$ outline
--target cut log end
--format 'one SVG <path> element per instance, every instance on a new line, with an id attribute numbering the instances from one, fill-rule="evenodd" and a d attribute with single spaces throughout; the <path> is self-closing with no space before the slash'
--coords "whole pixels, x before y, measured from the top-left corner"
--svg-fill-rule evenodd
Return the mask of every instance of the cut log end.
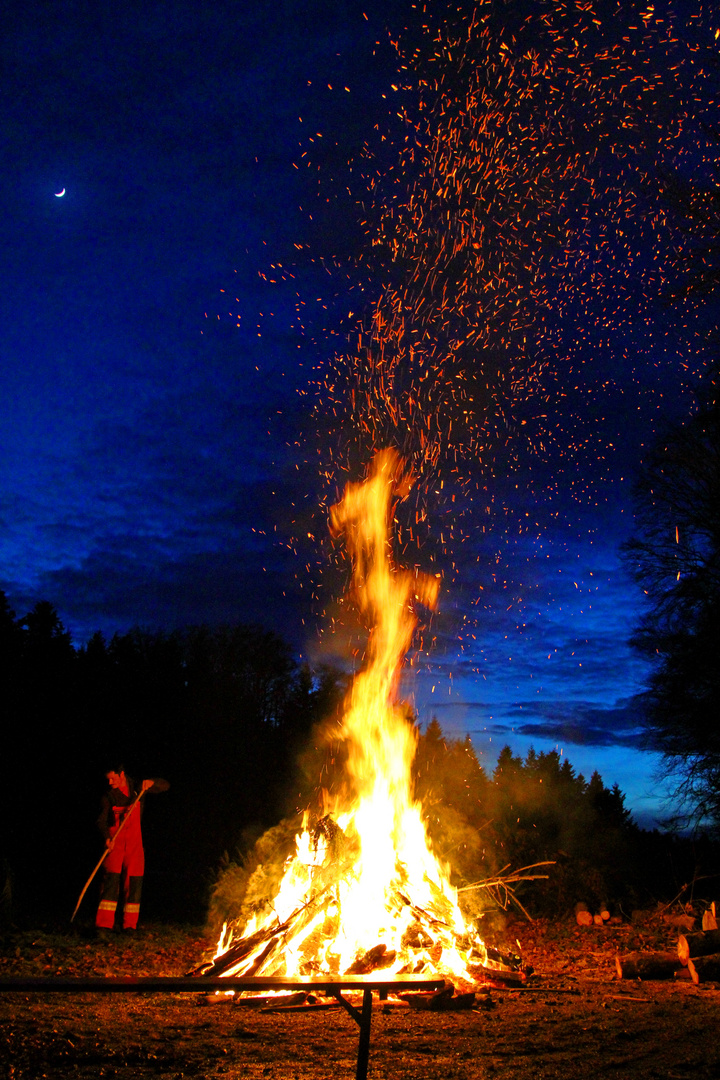
<path id="1" fill-rule="evenodd" d="M 710 981 L 715 982 L 720 981 L 720 954 L 711 954 L 692 958 L 688 960 L 688 968 L 690 971 L 693 982 L 697 983 Z"/>
<path id="2" fill-rule="evenodd" d="M 713 929 L 692 933 L 680 934 L 678 940 L 678 957 L 685 966 L 689 959 L 720 953 L 720 930 Z"/>

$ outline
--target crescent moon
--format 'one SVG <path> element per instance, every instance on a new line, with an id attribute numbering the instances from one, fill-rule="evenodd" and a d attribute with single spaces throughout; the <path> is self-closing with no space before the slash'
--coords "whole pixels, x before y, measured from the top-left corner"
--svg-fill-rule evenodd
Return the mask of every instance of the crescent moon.
<path id="1" fill-rule="evenodd" d="M 63 188 L 60 192 L 56 193 L 54 193 L 56 197 L 60 198 L 60 197 L 64 196 L 66 190 L 63 186 Z"/>

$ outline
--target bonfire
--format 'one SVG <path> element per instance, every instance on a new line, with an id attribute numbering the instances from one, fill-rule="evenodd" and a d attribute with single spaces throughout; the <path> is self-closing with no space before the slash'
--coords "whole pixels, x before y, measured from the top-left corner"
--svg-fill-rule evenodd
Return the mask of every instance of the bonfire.
<path id="1" fill-rule="evenodd" d="M 439 592 L 439 577 L 397 568 L 392 559 L 391 528 L 395 506 L 410 491 L 410 480 L 397 453 L 386 449 L 376 455 L 363 482 L 347 484 L 342 501 L 331 508 L 330 527 L 335 538 L 343 537 L 352 566 L 352 597 L 370 629 L 363 668 L 354 679 L 344 704 L 340 734 L 347 753 L 345 800 L 312 819 L 307 811 L 292 854 L 287 860 L 276 893 L 266 898 L 249 920 L 224 925 L 214 958 L 198 970 L 203 974 L 300 977 L 359 974 L 382 970 L 388 974 L 441 975 L 472 985 L 492 972 L 522 976 L 518 957 L 502 957 L 487 948 L 474 925 L 465 920 L 447 870 L 434 856 L 426 833 L 420 804 L 413 797 L 411 770 L 418 735 L 399 697 L 400 674 L 415 633 L 420 609 L 434 610 Z"/>

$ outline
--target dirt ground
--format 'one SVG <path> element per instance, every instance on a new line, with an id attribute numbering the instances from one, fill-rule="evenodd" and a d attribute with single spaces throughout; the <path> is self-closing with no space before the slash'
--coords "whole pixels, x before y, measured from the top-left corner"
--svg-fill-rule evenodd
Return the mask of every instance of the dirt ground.
<path id="1" fill-rule="evenodd" d="M 581 930 L 573 923 L 513 923 L 506 940 L 519 942 L 524 960 L 536 969 L 523 990 L 495 988 L 479 993 L 476 1008 L 462 1012 L 419 1012 L 400 1006 L 375 1004 L 373 1011 L 369 1080 L 453 1080 L 612 1077 L 693 1080 L 720 1076 L 719 987 L 716 983 L 618 981 L 615 971 L 615 953 L 670 948 L 678 936 L 656 915 L 635 923 Z M 286 1080 L 338 1080 L 355 1075 L 358 1028 L 340 1006 L 321 1011 L 286 1014 L 215 1004 L 198 995 L 43 995 L 32 992 L 0 995 L 0 1077 L 21 1080 L 110 1077 L 131 1080 L 161 1077 L 245 1078 L 276 1077 Z M 148 926 L 134 940 L 118 934 L 108 943 L 84 939 L 81 934 L 40 931 L 10 934 L 0 954 L 0 976 L 182 975 L 200 960 L 211 942 L 197 929 Z"/>

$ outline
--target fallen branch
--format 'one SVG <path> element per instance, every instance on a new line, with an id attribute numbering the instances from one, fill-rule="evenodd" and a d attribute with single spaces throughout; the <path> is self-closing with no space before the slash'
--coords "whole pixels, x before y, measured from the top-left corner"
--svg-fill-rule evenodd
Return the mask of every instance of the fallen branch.
<path id="1" fill-rule="evenodd" d="M 481 888 L 489 889 L 498 887 L 507 888 L 511 885 L 526 881 L 532 881 L 542 879 L 548 879 L 549 874 L 528 874 L 527 871 L 540 867 L 555 865 L 555 861 L 543 861 L 517 870 L 504 877 L 502 870 L 498 876 L 464 886 L 457 889 L 458 893 Z"/>
<path id="2" fill-rule="evenodd" d="M 512 886 L 523 882 L 549 878 L 548 874 L 532 874 L 526 873 L 538 867 L 555 865 L 554 861 L 543 861 L 520 869 L 507 876 L 503 876 L 509 864 L 501 870 L 497 877 L 488 879 L 458 888 L 458 893 L 482 888 L 486 889 L 495 902 L 505 911 L 511 902 L 519 909 L 529 922 L 533 922 L 532 917 L 519 900 Z"/>

